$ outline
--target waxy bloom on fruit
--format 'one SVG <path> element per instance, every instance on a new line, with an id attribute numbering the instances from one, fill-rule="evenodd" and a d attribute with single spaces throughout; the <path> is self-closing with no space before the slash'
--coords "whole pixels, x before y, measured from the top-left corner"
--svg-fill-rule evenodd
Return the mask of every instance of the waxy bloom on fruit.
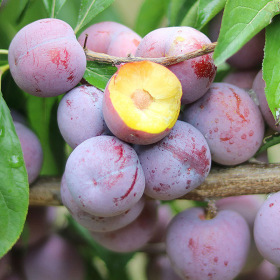
<path id="1" fill-rule="evenodd" d="M 176 123 L 180 110 L 182 91 L 182 87 L 180 82 L 174 74 L 164 66 L 148 61 L 143 61 L 124 64 L 119 69 L 112 77 L 108 83 L 104 93 L 103 106 L 103 113 L 106 124 L 113 134 L 124 141 L 136 144 L 151 144 L 156 142 L 165 137 Z"/>

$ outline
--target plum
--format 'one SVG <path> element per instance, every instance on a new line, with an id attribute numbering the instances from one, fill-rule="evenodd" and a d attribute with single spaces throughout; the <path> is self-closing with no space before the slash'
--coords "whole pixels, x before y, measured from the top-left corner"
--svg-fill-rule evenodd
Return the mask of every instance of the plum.
<path id="1" fill-rule="evenodd" d="M 210 39 L 203 33 L 193 28 L 185 26 L 179 27 L 165 27 L 154 30 L 147 34 L 141 41 L 134 55 L 147 58 L 172 56 L 176 56 L 202 48 L 206 44 L 211 43 Z M 216 68 L 211 54 L 207 54 L 202 56 L 169 66 L 168 67 L 178 78 L 182 84 L 183 94 L 181 100 L 183 104 L 191 103 L 198 99 L 204 95 L 215 78 L 216 72 Z"/>
<path id="2" fill-rule="evenodd" d="M 24 160 L 28 176 L 28 180 L 29 184 L 31 184 L 36 180 L 40 173 L 42 167 L 43 159 L 43 152 L 41 144 L 39 139 L 35 133 L 30 129 L 27 126 L 15 121 L 14 123 L 15 129 L 21 145 Z"/>
<path id="3" fill-rule="evenodd" d="M 253 83 L 255 78 L 258 73 L 258 70 L 240 70 L 238 71 L 232 72 L 227 75 L 222 81 L 223 82 L 235 85 L 236 86 L 243 89 L 248 90 L 252 89 Z"/>
<path id="4" fill-rule="evenodd" d="M 109 132 L 104 120 L 102 110 L 103 92 L 92 86 L 83 85 L 75 88 L 68 92 L 61 100 L 58 107 L 57 116 L 58 127 L 65 141 L 73 148 L 74 148 L 87 139 L 95 136 L 108 134 Z"/>
<path id="5" fill-rule="evenodd" d="M 14 37 L 9 47 L 8 59 L 12 76 L 18 86 L 23 90 L 32 95 L 44 97 L 56 96 L 64 93 L 75 87 L 79 83 L 82 78 L 86 68 L 86 57 L 83 49 L 77 40 L 74 32 L 70 25 L 61 20 L 53 18 L 46 18 L 32 22 L 21 29 Z"/>
<path id="6" fill-rule="evenodd" d="M 166 251 L 169 258 L 174 269 L 183 279 L 196 280 L 205 280 L 209 279 L 222 280 L 231 280 L 238 275 L 245 263 L 247 257 L 250 241 L 250 234 L 248 225 L 241 215 L 231 210 L 225 210 L 219 211 L 215 217 L 211 219 L 206 219 L 204 209 L 196 207 L 185 210 L 175 216 L 172 220 L 167 230 L 166 245 Z"/>
<path id="7" fill-rule="evenodd" d="M 266 123 L 271 129 L 275 131 L 280 132 L 280 127 L 278 124 L 276 127 L 276 122 L 270 109 L 268 105 L 268 104 L 265 92 L 265 82 L 263 79 L 262 74 L 262 70 L 260 70 L 254 79 L 252 88 L 256 94 L 258 99 L 260 109 L 264 119 Z"/>
<path id="8" fill-rule="evenodd" d="M 102 232 L 117 230 L 127 225 L 135 220 L 140 214 L 144 207 L 145 201 L 144 197 L 139 200 L 136 204 L 132 206 L 132 208 L 127 210 L 122 214 L 110 217 L 105 217 L 95 216 L 88 213 L 82 210 L 73 199 L 71 194 L 68 188 L 66 182 L 64 175 L 61 182 L 61 195 L 62 201 L 64 205 L 69 211 L 74 219 L 80 224 L 86 228 L 91 231 Z"/>
<path id="9" fill-rule="evenodd" d="M 249 226 L 251 235 L 251 242 L 248 257 L 245 265 L 242 270 L 242 273 L 252 271 L 258 267 L 263 260 L 263 258 L 258 251 L 255 244 L 253 237 L 253 228 L 256 215 L 258 211 L 262 205 L 265 200 L 265 195 L 243 195 L 241 196 L 236 196 L 223 198 L 217 201 L 216 204 L 218 210 L 230 210 L 235 211 L 241 215 L 247 222 Z"/>
<path id="10" fill-rule="evenodd" d="M 183 119 L 198 129 L 205 137 L 210 148 L 212 160 L 223 165 L 237 165 L 250 159 L 257 151 L 261 145 L 264 135 L 264 121 L 259 109 L 246 91 L 233 85 L 226 83 L 213 83 L 207 93 L 200 99 L 192 104 L 185 110 Z"/>
<path id="11" fill-rule="evenodd" d="M 54 223 L 57 216 L 56 209 L 55 207 L 49 206 L 45 207 L 41 206 L 29 206 L 29 207 L 26 219 L 25 226 L 27 229 L 27 233 L 28 233 L 27 237 L 21 236 L 15 246 L 18 248 L 23 247 L 29 246 L 33 246 L 38 243 L 45 239 L 53 233 L 54 229 Z"/>
<path id="12" fill-rule="evenodd" d="M 126 57 L 130 55 L 134 55 L 137 47 L 142 39 L 139 35 L 129 28 L 122 24 L 116 22 L 108 21 L 104 21 L 92 25 L 82 32 L 78 39 L 79 43 L 83 46 L 85 41 L 86 34 L 88 34 L 88 40 L 87 38 L 86 48 L 93 51 L 121 57 Z"/>
<path id="13" fill-rule="evenodd" d="M 172 267 L 172 266 L 168 257 L 164 254 L 162 255 L 158 255 L 150 257 L 148 260 L 147 269 L 146 267 L 147 280 L 182 280 L 182 278 L 177 275 Z"/>
<path id="14" fill-rule="evenodd" d="M 143 171 L 138 156 L 132 147 L 113 136 L 97 136 L 86 140 L 76 147 L 70 155 L 67 161 L 64 174 L 67 185 L 74 200 L 82 210 L 91 214 L 104 217 L 113 216 L 123 213 L 129 209 L 139 201 L 143 194 L 145 186 L 145 180 Z"/>
<path id="15" fill-rule="evenodd" d="M 184 195 L 198 186 L 204 181 L 210 172 L 211 160 L 210 150 L 206 141 L 206 140 L 199 130 L 187 123 L 178 120 L 169 134 L 160 141 L 152 145 L 143 146 L 138 149 L 138 155 L 145 174 L 146 183 L 145 194 L 155 199 L 164 200 L 170 200 L 178 198 Z"/>
<path id="16" fill-rule="evenodd" d="M 158 207 L 158 217 L 154 234 L 152 238 L 149 242 L 150 243 L 155 243 L 164 242 L 165 238 L 166 232 L 167 227 L 173 216 L 172 210 L 169 204 L 160 204 Z"/>
<path id="17" fill-rule="evenodd" d="M 78 253 L 76 249 L 70 242 L 56 234 L 52 234 L 48 239 L 41 243 L 35 246 L 28 248 L 24 256 L 23 261 L 23 269 L 28 280 L 51 280 L 83 280 L 85 276 L 85 269 L 82 258 Z"/>
<path id="18" fill-rule="evenodd" d="M 280 265 L 280 243 L 279 239 L 280 229 L 279 213 L 280 209 L 280 192 L 278 192 L 273 194 L 268 197 L 260 208 L 256 216 L 254 224 L 254 237 L 256 245 L 261 255 L 267 260 L 275 265 L 279 267 Z"/>
<path id="19" fill-rule="evenodd" d="M 118 230 L 107 232 L 93 232 L 91 233 L 94 240 L 104 247 L 112 251 L 117 252 L 131 252 L 136 251 L 140 249 L 147 244 L 152 237 L 156 228 L 157 214 L 157 209 L 158 205 L 157 201 L 146 201 L 144 208 L 140 215 L 131 223 L 124 227 Z"/>
<path id="20" fill-rule="evenodd" d="M 108 82 L 104 93 L 103 104 L 103 114 L 106 123 L 111 132 L 117 137 L 122 140 L 130 143 L 144 145 L 155 143 L 165 137 L 176 123 L 180 110 L 181 105 L 182 87 L 180 82 L 174 74 L 164 66 L 148 61 L 128 63 L 121 66 Z"/>
<path id="21" fill-rule="evenodd" d="M 260 68 L 263 57 L 264 51 L 263 52 L 265 41 L 265 30 L 262 30 L 244 45 L 244 46 L 226 61 L 234 68 L 245 70 L 243 69 L 251 69 L 255 68 L 259 66 Z M 209 37 L 213 42 L 217 40 L 219 35 L 223 13 L 221 12 L 209 22 Z"/>

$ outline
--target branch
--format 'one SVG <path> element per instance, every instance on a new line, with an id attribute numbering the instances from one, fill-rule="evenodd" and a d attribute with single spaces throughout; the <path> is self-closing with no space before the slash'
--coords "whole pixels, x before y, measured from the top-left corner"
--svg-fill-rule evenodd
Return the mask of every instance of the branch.
<path id="1" fill-rule="evenodd" d="M 216 42 L 204 45 L 201 49 L 187 53 L 176 56 L 162 57 L 158 58 L 154 58 L 132 57 L 133 56 L 125 57 L 120 57 L 112 56 L 102 53 L 94 52 L 85 48 L 84 49 L 87 59 L 92 61 L 96 61 L 100 63 L 112 64 L 113 65 L 118 65 L 122 63 L 125 63 L 141 61 L 147 61 L 147 60 L 166 66 L 174 64 L 197 57 L 213 52 L 217 43 Z"/>
<path id="2" fill-rule="evenodd" d="M 202 201 L 224 197 L 240 195 L 257 194 L 267 194 L 280 191 L 280 164 L 267 164 L 247 163 L 234 167 L 227 167 L 213 166 L 210 173 L 203 184 L 180 199 L 184 199 Z M 30 188 L 30 205 L 37 205 L 41 206 L 52 205 L 56 206 L 61 205 L 60 186 L 60 177 L 40 177 Z"/>

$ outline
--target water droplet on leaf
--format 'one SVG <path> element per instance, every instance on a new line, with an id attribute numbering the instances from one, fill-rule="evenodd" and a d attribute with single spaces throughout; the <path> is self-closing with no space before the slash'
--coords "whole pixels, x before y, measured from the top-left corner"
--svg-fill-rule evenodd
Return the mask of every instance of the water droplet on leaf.
<path id="1" fill-rule="evenodd" d="M 19 167 L 23 165 L 23 162 L 20 156 L 18 155 L 12 155 L 9 160 L 10 166 L 15 168 Z"/>

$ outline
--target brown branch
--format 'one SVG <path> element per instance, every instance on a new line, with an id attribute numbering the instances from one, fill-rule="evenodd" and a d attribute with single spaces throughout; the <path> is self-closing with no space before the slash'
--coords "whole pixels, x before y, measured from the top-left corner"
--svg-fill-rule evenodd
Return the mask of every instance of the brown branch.
<path id="1" fill-rule="evenodd" d="M 214 199 L 231 196 L 251 194 L 267 194 L 280 191 L 280 164 L 267 164 L 248 163 L 233 167 L 223 167 L 213 166 L 209 175 L 204 183 L 200 186 L 180 199 L 184 199 L 200 201 L 205 201 L 210 199 Z M 30 205 L 62 205 L 60 194 L 60 178 L 56 177 L 40 177 L 30 188 Z"/>
<path id="2" fill-rule="evenodd" d="M 84 49 L 87 59 L 92 61 L 96 61 L 100 63 L 112 64 L 113 65 L 118 65 L 122 63 L 125 63 L 141 61 L 147 61 L 147 60 L 166 66 L 174 64 L 190 59 L 204 55 L 213 52 L 217 43 L 216 42 L 204 45 L 201 49 L 180 55 L 176 56 L 163 57 L 159 58 L 154 58 L 132 57 L 133 56 L 125 57 L 120 57 L 112 56 L 102 53 L 94 52 L 85 48 Z"/>

